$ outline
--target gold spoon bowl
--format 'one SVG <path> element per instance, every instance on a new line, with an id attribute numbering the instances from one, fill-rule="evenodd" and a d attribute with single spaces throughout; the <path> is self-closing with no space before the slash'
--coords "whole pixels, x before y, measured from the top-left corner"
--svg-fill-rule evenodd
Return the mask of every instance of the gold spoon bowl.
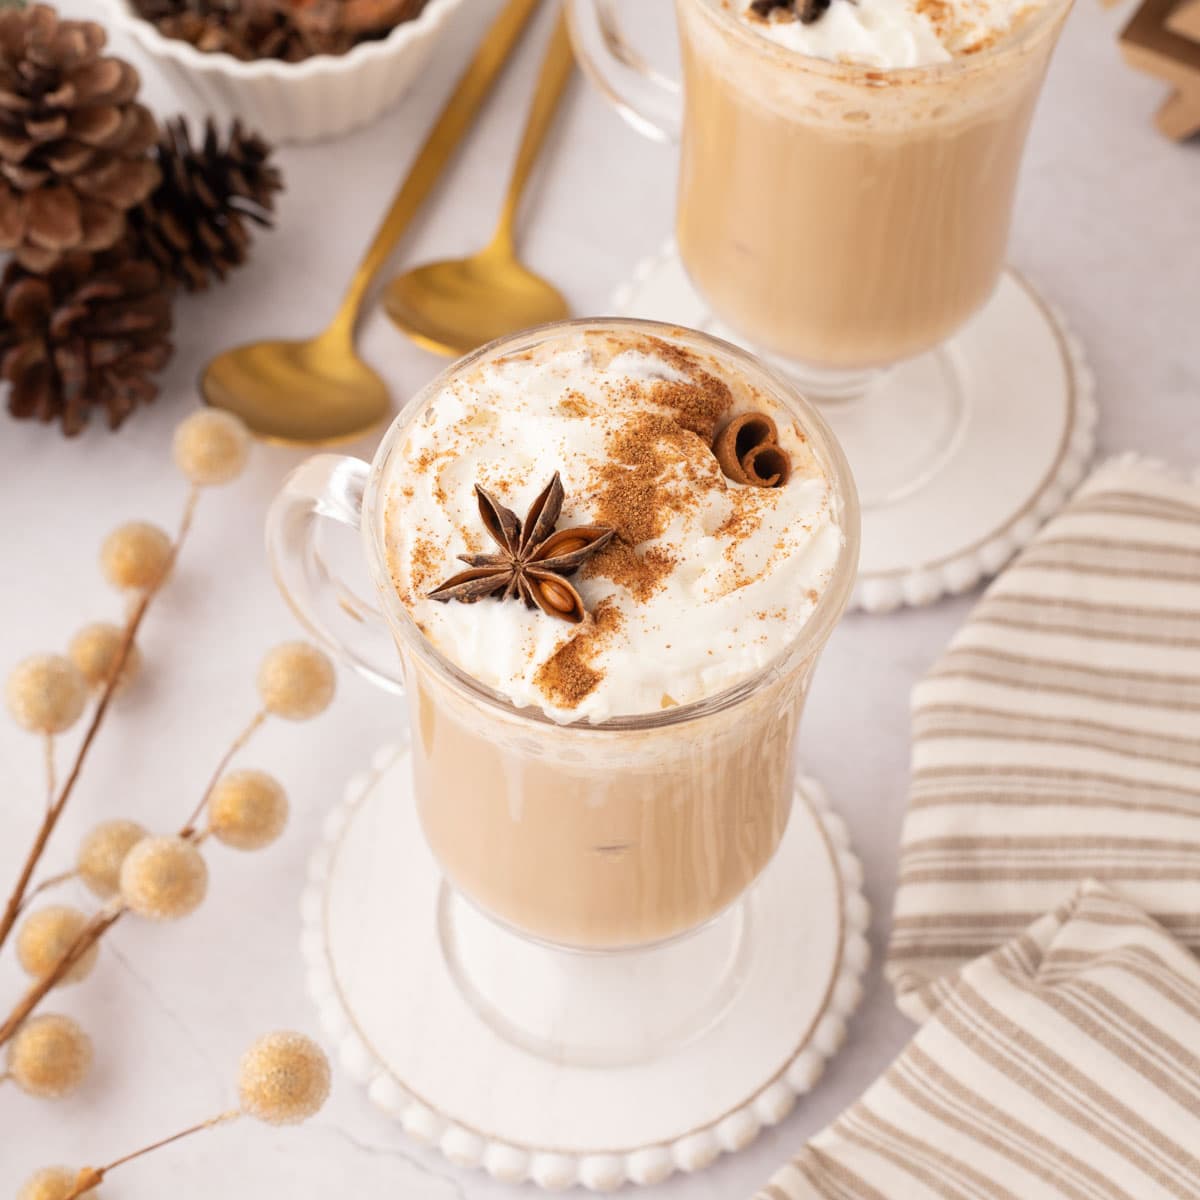
<path id="1" fill-rule="evenodd" d="M 333 445 L 357 438 L 385 421 L 391 410 L 390 392 L 381 377 L 356 355 L 353 345 L 330 330 L 314 339 L 266 341 L 242 347 L 213 359 L 202 377 L 201 388 L 207 404 L 237 414 L 260 438 L 288 444 Z"/>
<path id="2" fill-rule="evenodd" d="M 560 14 L 543 64 L 497 230 L 488 246 L 469 258 L 435 262 L 415 268 L 390 282 L 383 296 L 385 310 L 392 321 L 422 347 L 458 357 L 500 337 L 531 327 L 564 319 L 570 314 L 566 300 L 555 287 L 525 266 L 518 257 L 513 234 L 520 201 L 575 65 L 564 14 Z"/>
<path id="3" fill-rule="evenodd" d="M 517 261 L 511 247 L 495 242 L 469 259 L 439 261 L 417 268 L 396 279 L 388 288 L 384 303 L 390 319 L 418 344 L 437 353 L 461 356 L 491 341 L 520 330 L 563 319 L 569 315 L 568 303 L 557 289 Z"/>

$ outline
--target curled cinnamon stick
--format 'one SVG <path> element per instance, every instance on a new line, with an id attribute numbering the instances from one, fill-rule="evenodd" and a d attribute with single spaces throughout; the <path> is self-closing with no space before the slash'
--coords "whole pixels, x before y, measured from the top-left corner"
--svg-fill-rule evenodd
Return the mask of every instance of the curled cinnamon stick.
<path id="1" fill-rule="evenodd" d="M 778 430 L 772 418 L 764 413 L 748 412 L 736 415 L 721 429 L 714 442 L 713 451 L 725 475 L 739 484 L 768 488 L 780 487 L 787 483 L 791 469 L 790 457 L 778 443 Z"/>

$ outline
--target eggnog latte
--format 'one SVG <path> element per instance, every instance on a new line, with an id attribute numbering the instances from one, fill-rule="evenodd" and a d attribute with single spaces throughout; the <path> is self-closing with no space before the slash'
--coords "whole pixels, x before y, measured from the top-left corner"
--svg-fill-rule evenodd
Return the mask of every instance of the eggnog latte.
<path id="1" fill-rule="evenodd" d="M 958 328 L 990 295 L 1002 270 L 1019 164 L 1037 97 L 1069 0 L 838 0 L 827 4 L 757 3 L 753 0 L 677 0 L 684 63 L 686 103 L 677 232 L 682 259 L 695 284 L 719 318 L 763 350 L 819 368 L 856 369 L 889 364 L 931 348 Z"/>
<path id="2" fill-rule="evenodd" d="M 424 831 L 449 881 L 490 914 L 521 932 L 570 947 L 611 948 L 652 943 L 695 927 L 729 906 L 763 870 L 781 839 L 791 807 L 796 726 L 816 656 L 849 596 L 857 545 L 857 508 L 843 459 L 816 416 L 747 355 L 699 335 L 631 322 L 574 323 L 520 337 L 455 370 L 406 425 L 382 468 L 383 526 L 389 572 L 398 600 L 424 639 L 425 653 L 404 654 L 417 796 Z M 766 464 L 783 456 L 789 469 L 773 488 L 730 479 L 711 447 L 728 423 L 751 412 L 769 417 L 777 432 Z M 513 549 L 531 564 L 519 587 L 512 573 Z M 575 623 L 563 617 L 572 588 L 581 607 Z M 763 425 L 739 420 L 751 442 Z"/>

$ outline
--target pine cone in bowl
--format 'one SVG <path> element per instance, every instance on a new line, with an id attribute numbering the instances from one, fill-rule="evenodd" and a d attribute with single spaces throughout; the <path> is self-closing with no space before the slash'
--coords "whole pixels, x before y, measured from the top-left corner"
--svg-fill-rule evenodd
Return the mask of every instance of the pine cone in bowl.
<path id="1" fill-rule="evenodd" d="M 9 383 L 9 412 L 18 419 L 59 420 L 66 436 L 76 436 L 87 425 L 93 408 L 104 408 L 110 429 L 117 429 L 138 405 L 152 402 L 159 390 L 151 377 L 165 366 L 171 355 L 171 293 L 156 265 L 135 255 L 128 241 L 98 254 L 78 250 L 66 255 L 44 275 L 31 273 L 15 262 L 9 264 L 0 280 L 0 379 Z"/>
<path id="2" fill-rule="evenodd" d="M 385 37 L 393 28 L 420 15 L 428 0 L 131 0 L 136 14 L 155 25 L 163 35 L 184 40 L 203 51 L 227 53 L 244 62 L 270 58 L 296 63 L 317 55 L 341 55 L 360 42 Z"/>
<path id="3" fill-rule="evenodd" d="M 108 250 L 125 235 L 125 212 L 146 198 L 158 183 L 158 170 L 146 154 L 159 134 L 152 114 L 135 100 L 141 82 L 132 65 L 101 54 L 107 35 L 95 22 L 60 20 L 53 9 L 40 3 L 26 9 L 0 8 L 0 249 L 12 250 L 20 263 L 33 271 L 45 271 L 66 252 Z"/>

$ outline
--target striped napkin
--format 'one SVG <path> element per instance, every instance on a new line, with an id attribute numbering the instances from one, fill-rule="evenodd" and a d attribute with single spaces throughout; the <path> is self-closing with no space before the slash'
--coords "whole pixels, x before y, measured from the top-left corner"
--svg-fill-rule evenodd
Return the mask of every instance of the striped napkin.
<path id="1" fill-rule="evenodd" d="M 987 593 L 939 663 L 914 691 L 914 739 L 910 808 L 905 822 L 888 970 L 901 1009 L 918 1020 L 926 1018 L 955 985 L 953 974 L 967 962 L 1013 938 L 1091 878 L 1110 883 L 1194 951 L 1200 954 L 1200 487 L 1142 460 L 1126 458 L 1102 465 Z"/>
<path id="2" fill-rule="evenodd" d="M 1070 900 L 1003 947 L 969 964 L 940 988 L 941 1003 L 896 1062 L 865 1096 L 775 1175 L 758 1200 L 1198 1200 L 1200 1190 L 1200 962 L 1134 904 L 1090 882 Z"/>

